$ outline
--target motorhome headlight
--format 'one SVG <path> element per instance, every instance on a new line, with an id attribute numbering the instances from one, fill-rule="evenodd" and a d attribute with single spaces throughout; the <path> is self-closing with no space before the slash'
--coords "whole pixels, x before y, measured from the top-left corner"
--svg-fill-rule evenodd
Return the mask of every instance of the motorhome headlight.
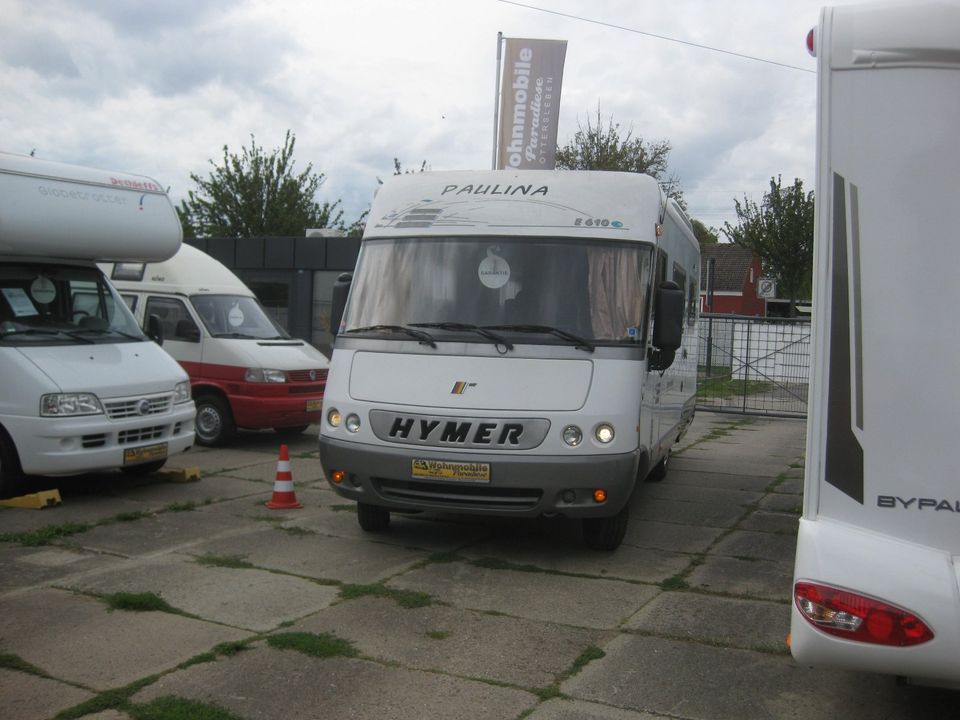
<path id="1" fill-rule="evenodd" d="M 341 413 L 335 408 L 331 408 L 327 413 L 327 421 L 330 426 L 335 428 L 340 426 L 342 419 Z"/>
<path id="2" fill-rule="evenodd" d="M 189 381 L 184 381 L 177 384 L 174 389 L 174 403 L 183 403 L 189 401 L 191 398 L 191 387 Z"/>
<path id="3" fill-rule="evenodd" d="M 245 373 L 245 381 L 253 383 L 287 383 L 287 377 L 284 371 L 275 369 L 255 368 L 248 368 Z"/>
<path id="4" fill-rule="evenodd" d="M 103 409 L 97 397 L 90 393 L 56 393 L 41 396 L 40 409 L 40 415 L 46 417 L 57 417 L 99 414 L 103 413 Z"/>
<path id="5" fill-rule="evenodd" d="M 580 428 L 574 425 L 567 425 L 562 432 L 562 440 L 568 445 L 572 447 L 578 446 L 582 441 L 582 432 Z"/>
<path id="6" fill-rule="evenodd" d="M 614 427 L 608 423 L 601 423 L 594 429 L 594 434 L 597 441 L 603 444 L 609 444 L 614 440 L 615 434 Z"/>
<path id="7" fill-rule="evenodd" d="M 351 413 L 346 417 L 345 424 L 346 429 L 351 433 L 355 433 L 359 431 L 361 423 L 359 416 L 355 414 Z"/>

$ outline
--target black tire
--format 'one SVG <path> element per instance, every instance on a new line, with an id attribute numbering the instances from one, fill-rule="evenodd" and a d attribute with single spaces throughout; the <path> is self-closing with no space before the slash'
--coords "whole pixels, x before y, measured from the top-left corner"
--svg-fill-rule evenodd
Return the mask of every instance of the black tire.
<path id="1" fill-rule="evenodd" d="M 646 479 L 647 482 L 661 482 L 666 478 L 669 467 L 669 462 L 671 455 L 670 449 L 668 450 L 665 456 L 650 471 Z"/>
<path id="2" fill-rule="evenodd" d="M 24 490 L 24 477 L 16 449 L 4 430 L 0 427 L 0 498 L 16 497 Z"/>
<path id="3" fill-rule="evenodd" d="M 207 394 L 195 398 L 196 410 L 197 410 L 195 428 L 197 444 L 208 446 L 216 446 L 223 445 L 234 437 L 236 429 L 229 405 L 221 396 Z"/>
<path id="4" fill-rule="evenodd" d="M 274 428 L 274 431 L 283 438 L 292 437 L 302 434 L 310 425 L 297 425 L 299 426 L 280 427 Z"/>
<path id="5" fill-rule="evenodd" d="M 617 515 L 600 518 L 586 518 L 582 520 L 582 532 L 585 545 L 593 550 L 606 551 L 613 551 L 619 547 L 625 535 L 629 519 L 629 508 L 626 504 Z"/>
<path id="6" fill-rule="evenodd" d="M 369 532 L 374 532 L 386 530 L 390 523 L 390 511 L 384 507 L 367 503 L 357 502 L 357 508 L 358 522 L 363 530 Z"/>
<path id="7" fill-rule="evenodd" d="M 138 477 L 150 474 L 159 470 L 167 463 L 167 458 L 162 459 L 136 465 L 125 466 L 120 469 L 126 475 Z"/>

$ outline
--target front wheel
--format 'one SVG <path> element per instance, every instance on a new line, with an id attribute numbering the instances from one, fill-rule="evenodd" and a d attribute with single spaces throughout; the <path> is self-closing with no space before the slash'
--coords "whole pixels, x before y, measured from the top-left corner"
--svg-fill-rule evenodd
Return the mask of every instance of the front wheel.
<path id="1" fill-rule="evenodd" d="M 625 535 L 629 519 L 629 508 L 626 504 L 617 515 L 599 518 L 586 518 L 582 520 L 582 530 L 584 543 L 593 550 L 610 551 L 617 549 L 620 545 Z"/>
<path id="2" fill-rule="evenodd" d="M 357 509 L 359 524 L 364 531 L 372 532 L 385 530 L 389 526 L 390 520 L 390 511 L 384 507 L 367 503 L 357 502 Z"/>
<path id="3" fill-rule="evenodd" d="M 22 491 L 24 478 L 16 449 L 4 430 L 0 427 L 0 498 L 14 497 Z"/>
<path id="4" fill-rule="evenodd" d="M 647 482 L 660 482 L 665 479 L 668 471 L 670 456 L 671 458 L 671 453 L 669 449 L 666 454 L 650 471 L 646 479 Z"/>
<path id="5" fill-rule="evenodd" d="M 195 398 L 196 412 L 195 432 L 198 444 L 208 446 L 217 446 L 226 443 L 234 436 L 236 429 L 230 408 L 226 400 L 216 395 L 203 395 Z"/>

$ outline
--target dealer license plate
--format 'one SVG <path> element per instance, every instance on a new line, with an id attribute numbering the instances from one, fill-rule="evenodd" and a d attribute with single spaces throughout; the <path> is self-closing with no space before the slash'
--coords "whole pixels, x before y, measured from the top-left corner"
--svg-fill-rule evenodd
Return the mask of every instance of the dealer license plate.
<path id="1" fill-rule="evenodd" d="M 305 408 L 306 412 L 317 412 L 322 410 L 322 400 L 318 399 L 310 399 L 306 401 Z"/>
<path id="2" fill-rule="evenodd" d="M 123 461 L 125 465 L 138 464 L 164 458 L 166 458 L 168 453 L 168 445 L 166 442 L 157 444 L 134 448 L 129 448 L 124 450 L 124 459 Z"/>
<path id="3" fill-rule="evenodd" d="M 490 482 L 490 464 L 486 463 L 443 461 L 419 459 L 412 459 L 411 475 L 415 479 L 434 479 L 482 483 Z"/>

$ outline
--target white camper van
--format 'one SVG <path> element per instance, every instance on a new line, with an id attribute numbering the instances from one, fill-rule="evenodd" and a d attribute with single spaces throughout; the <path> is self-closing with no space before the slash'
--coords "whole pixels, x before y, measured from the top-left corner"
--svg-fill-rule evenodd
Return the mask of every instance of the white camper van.
<path id="1" fill-rule="evenodd" d="M 164 347 L 189 374 L 197 410 L 196 435 L 200 445 L 219 445 L 231 440 L 237 427 L 251 429 L 274 428 L 279 434 L 297 434 L 319 421 L 329 360 L 309 343 L 292 337 L 267 315 L 252 291 L 224 265 L 197 248 L 184 244 L 171 259 L 158 263 L 120 263 L 101 265 L 144 327 L 152 316 L 163 326 Z"/>
<path id="2" fill-rule="evenodd" d="M 0 364 L 4 391 L 0 395 L 0 494 L 9 495 L 17 491 L 23 474 L 66 475 L 117 468 L 136 473 L 159 469 L 168 456 L 188 450 L 194 442 L 194 411 L 187 374 L 155 343 L 146 337 L 94 261 L 108 258 L 161 260 L 175 253 L 181 241 L 180 223 L 166 193 L 152 179 L 50 162 L 0 152 Z"/>
<path id="3" fill-rule="evenodd" d="M 672 447 L 693 417 L 696 378 L 699 248 L 687 218 L 648 175 L 602 172 L 490 171 L 411 174 L 388 179 L 374 200 L 342 319 L 344 284 L 335 293 L 333 314 L 337 329 L 319 442 L 322 466 L 330 483 L 342 496 L 357 501 L 360 525 L 366 530 L 385 529 L 392 511 L 431 510 L 519 517 L 559 515 L 582 519 L 585 542 L 596 549 L 612 549 L 620 545 L 627 523 L 627 504 L 638 478 L 663 476 Z"/>
<path id="4" fill-rule="evenodd" d="M 960 484 L 957 480 L 957 421 L 960 410 L 960 348 L 955 310 L 947 302 L 960 262 L 955 213 L 960 199 L 960 5 L 956 3 L 911 3 L 825 8 L 811 40 L 818 59 L 818 129 L 813 362 L 809 410 L 804 504 L 796 554 L 791 652 L 800 663 L 893 674 L 927 683 L 958 685 L 960 678 Z"/>

